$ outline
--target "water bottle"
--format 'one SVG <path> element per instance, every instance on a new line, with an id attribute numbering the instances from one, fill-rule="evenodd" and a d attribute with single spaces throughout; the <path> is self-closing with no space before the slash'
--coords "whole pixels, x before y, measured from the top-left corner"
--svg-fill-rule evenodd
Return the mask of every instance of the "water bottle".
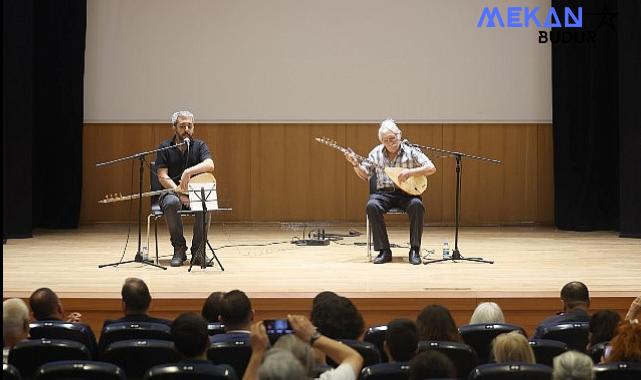
<path id="1" fill-rule="evenodd" d="M 148 247 L 144 246 L 143 248 L 142 246 L 142 260 L 144 261 L 148 261 Z"/>
<path id="2" fill-rule="evenodd" d="M 443 259 L 449 259 L 450 257 L 450 251 L 448 242 L 446 239 L 443 244 Z"/>

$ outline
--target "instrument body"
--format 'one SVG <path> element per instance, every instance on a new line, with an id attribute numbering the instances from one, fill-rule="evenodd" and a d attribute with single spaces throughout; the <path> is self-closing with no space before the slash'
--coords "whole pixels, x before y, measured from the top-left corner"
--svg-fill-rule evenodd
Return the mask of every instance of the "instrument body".
<path id="1" fill-rule="evenodd" d="M 141 197 L 150 197 L 167 193 L 174 193 L 188 195 L 189 191 L 183 191 L 171 189 L 162 189 L 153 191 L 145 192 L 141 194 L 133 194 L 129 195 L 115 194 L 105 196 L 105 198 L 97 202 L 104 204 L 124 201 L 133 200 L 137 199 Z M 190 183 L 215 183 L 216 180 L 213 174 L 208 172 L 204 172 L 196 175 L 190 178 Z"/>

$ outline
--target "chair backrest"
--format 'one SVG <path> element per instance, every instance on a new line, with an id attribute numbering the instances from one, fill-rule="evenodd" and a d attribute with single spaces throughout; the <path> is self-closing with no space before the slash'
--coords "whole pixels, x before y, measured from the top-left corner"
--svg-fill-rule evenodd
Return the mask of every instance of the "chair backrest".
<path id="1" fill-rule="evenodd" d="M 36 339 L 32 340 L 23 340 L 12 347 L 9 353 L 8 362 L 17 368 L 23 378 L 32 378 L 38 368 L 43 364 L 56 361 L 69 360 L 91 360 L 91 355 L 88 348 L 83 344 L 75 341 L 58 339 Z"/>
<path id="2" fill-rule="evenodd" d="M 524 334 L 524 330 L 519 326 L 511 324 L 501 323 L 489 323 L 485 324 L 472 324 L 461 326 L 459 331 L 465 343 L 471 346 L 475 351 L 479 360 L 479 364 L 489 363 L 490 359 L 491 343 L 496 336 L 513 331 L 520 331 Z"/>
<path id="3" fill-rule="evenodd" d="M 359 379 L 364 380 L 407 380 L 409 377 L 409 363 L 405 362 L 403 363 L 382 363 L 364 367 L 360 374 Z"/>
<path id="4" fill-rule="evenodd" d="M 89 350 L 93 357 L 95 357 L 97 353 L 97 345 L 94 333 L 89 326 L 79 323 L 70 323 L 62 321 L 52 320 L 46 320 L 42 321 L 34 321 L 29 324 L 29 334 L 31 339 L 40 339 L 44 338 L 49 339 L 60 339 L 76 341 L 85 345 Z"/>
<path id="5" fill-rule="evenodd" d="M 592 359 L 594 364 L 597 364 L 601 362 L 601 359 L 604 353 L 605 347 L 609 344 L 609 340 L 605 342 L 600 342 L 596 344 L 591 347 L 588 354 L 589 354 Z"/>
<path id="6" fill-rule="evenodd" d="M 150 186 L 152 191 L 160 190 L 163 188 L 159 181 L 157 173 L 157 169 L 155 161 L 151 161 L 150 166 Z M 160 196 L 157 195 L 150 197 L 150 201 L 151 209 L 153 213 L 158 213 L 158 212 L 162 213 L 159 202 Z"/>
<path id="7" fill-rule="evenodd" d="M 172 341 L 170 326 L 162 323 L 144 322 L 120 322 L 108 324 L 104 329 L 101 334 L 99 347 L 101 352 L 105 351 L 106 347 L 115 342 L 120 341 L 136 339 L 139 340 L 151 339 Z"/>
<path id="8" fill-rule="evenodd" d="M 385 337 L 387 330 L 387 325 L 376 325 L 368 328 L 364 336 L 364 341 L 369 342 L 375 345 L 378 349 L 381 356 L 381 362 L 385 363 L 388 362 L 388 358 L 384 350 L 384 345 Z"/>
<path id="9" fill-rule="evenodd" d="M 214 365 L 210 363 L 203 363 L 181 362 L 176 364 L 162 365 L 153 367 L 146 372 L 144 379 L 153 380 L 178 380 L 182 379 L 199 380 L 237 380 L 236 371 L 230 365 Z"/>
<path id="10" fill-rule="evenodd" d="M 118 366 L 108 363 L 93 361 L 71 360 L 69 361 L 60 361 L 48 363 L 43 365 L 36 371 L 35 380 L 49 380 L 72 379 L 110 380 L 126 380 L 125 372 Z"/>
<path id="11" fill-rule="evenodd" d="M 445 341 L 419 341 L 418 348 L 419 353 L 425 352 L 431 350 L 435 350 L 447 356 L 453 363 L 457 370 L 457 376 L 460 378 L 465 378 L 478 363 L 478 358 L 473 348 L 465 343 Z"/>
<path id="12" fill-rule="evenodd" d="M 208 335 L 210 336 L 214 335 L 223 334 L 225 333 L 225 327 L 223 323 L 218 322 L 216 323 L 208 323 Z"/>
<path id="13" fill-rule="evenodd" d="M 569 322 L 560 324 L 544 327 L 542 331 L 542 339 L 547 339 L 561 341 L 567 344 L 569 349 L 570 349 L 585 353 L 588 342 L 589 328 L 589 322 Z"/>
<path id="14" fill-rule="evenodd" d="M 377 174 L 375 170 L 374 172 L 369 179 L 368 184 L 369 182 L 369 194 L 373 194 L 376 193 L 377 187 Z"/>
<path id="15" fill-rule="evenodd" d="M 212 343 L 207 352 L 208 360 L 215 364 L 227 364 L 234 368 L 238 377 L 242 378 L 252 353 L 251 345 L 248 341 L 232 340 L 232 341 Z"/>
<path id="16" fill-rule="evenodd" d="M 350 347 L 358 352 L 362 356 L 364 361 L 363 366 L 368 366 L 381 363 L 381 357 L 378 348 L 373 344 L 369 342 L 362 341 L 350 339 L 339 339 L 338 341 Z M 339 364 L 334 362 L 329 358 L 327 358 L 327 363 L 332 366 L 336 367 Z"/>
<path id="17" fill-rule="evenodd" d="M 540 364 L 518 363 L 494 363 L 492 364 L 485 364 L 474 368 L 469 377 L 470 380 L 550 380 L 552 377 L 552 368 L 548 366 Z"/>
<path id="18" fill-rule="evenodd" d="M 10 364 L 3 363 L 3 372 L 2 379 L 5 380 L 21 380 L 21 376 L 20 373 L 17 368 Z"/>
<path id="19" fill-rule="evenodd" d="M 564 343 L 560 341 L 551 340 L 543 339 L 532 339 L 529 344 L 533 351 L 535 356 L 536 363 L 551 366 L 553 366 L 553 361 L 554 357 L 563 353 L 568 350 L 568 346 Z"/>
<path id="20" fill-rule="evenodd" d="M 641 363 L 635 362 L 614 362 L 610 363 L 598 364 L 594 366 L 595 380 L 636 380 L 641 379 Z"/>
<path id="21" fill-rule="evenodd" d="M 173 342 L 162 340 L 149 339 L 145 340 L 138 340 L 134 339 L 115 342 L 107 346 L 101 357 L 102 361 L 114 364 L 122 368 L 125 372 L 128 379 L 140 379 L 152 367 L 163 364 L 177 363 L 181 359 L 181 355 L 175 350 Z"/>

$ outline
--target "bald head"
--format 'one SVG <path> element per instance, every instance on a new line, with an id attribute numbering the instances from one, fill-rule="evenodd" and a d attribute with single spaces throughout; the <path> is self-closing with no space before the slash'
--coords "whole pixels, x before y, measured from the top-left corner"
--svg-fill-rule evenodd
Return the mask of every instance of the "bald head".
<path id="1" fill-rule="evenodd" d="M 49 320 L 54 319 L 59 320 L 63 320 L 63 314 L 62 307 L 57 294 L 48 288 L 39 288 L 31 294 L 29 301 L 35 320 Z"/>
<path id="2" fill-rule="evenodd" d="M 145 314 L 149 307 L 151 300 L 151 296 L 148 288 L 146 284 L 142 279 L 136 278 L 127 278 L 123 285 L 121 293 L 123 302 L 125 306 L 125 310 L 126 314 Z"/>
<path id="3" fill-rule="evenodd" d="M 561 298 L 565 306 L 566 310 L 569 310 L 577 308 L 583 308 L 588 309 L 590 302 L 589 291 L 586 285 L 581 282 L 575 281 L 567 283 L 562 289 L 561 292 Z"/>

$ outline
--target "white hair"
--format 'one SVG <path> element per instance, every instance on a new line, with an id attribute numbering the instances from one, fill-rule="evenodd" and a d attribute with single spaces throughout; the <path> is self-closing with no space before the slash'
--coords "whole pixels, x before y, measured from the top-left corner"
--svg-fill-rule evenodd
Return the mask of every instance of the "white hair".
<path id="1" fill-rule="evenodd" d="M 291 352 L 283 349 L 273 348 L 268 350 L 263 361 L 258 370 L 257 380 L 299 380 L 306 379 L 306 375 L 303 366 L 298 359 L 297 360 Z"/>
<path id="2" fill-rule="evenodd" d="M 190 111 L 184 110 L 182 111 L 177 111 L 172 114 L 172 125 L 175 126 L 178 118 L 180 117 L 187 118 L 191 118 L 192 124 L 194 121 L 194 116 Z"/>
<path id="3" fill-rule="evenodd" d="M 477 306 L 470 320 L 470 324 L 491 323 L 505 323 L 505 319 L 502 311 L 499 305 L 493 302 L 483 302 Z"/>
<path id="4" fill-rule="evenodd" d="M 387 132 L 391 132 L 396 135 L 399 140 L 401 137 L 401 132 L 400 130 L 393 119 L 387 119 L 382 122 L 381 121 L 380 127 L 378 132 L 379 140 L 382 141 L 383 139 L 383 135 L 387 133 Z"/>
<path id="5" fill-rule="evenodd" d="M 553 380 L 593 380 L 595 376 L 593 370 L 593 361 L 588 355 L 575 351 L 569 351 L 557 356 L 553 360 Z"/>
<path id="6" fill-rule="evenodd" d="M 29 310 L 23 299 L 13 298 L 3 301 L 3 341 L 12 341 L 14 340 L 28 329 L 29 317 Z"/>

